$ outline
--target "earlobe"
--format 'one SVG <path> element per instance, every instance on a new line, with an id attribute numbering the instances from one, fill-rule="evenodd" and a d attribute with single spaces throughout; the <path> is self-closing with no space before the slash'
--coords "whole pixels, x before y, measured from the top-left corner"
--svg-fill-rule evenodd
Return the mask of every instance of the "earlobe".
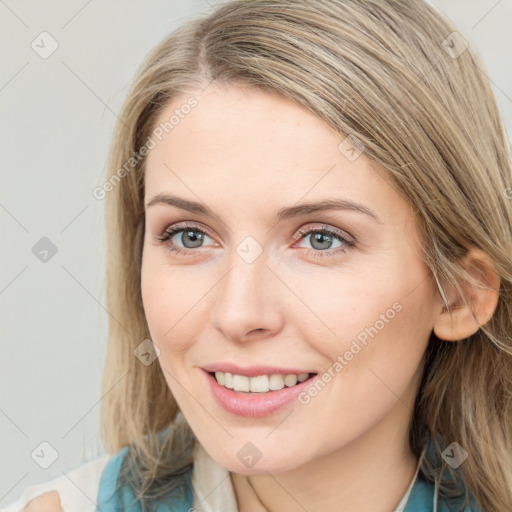
<path id="1" fill-rule="evenodd" d="M 500 279 L 486 254 L 477 248 L 471 246 L 462 263 L 472 278 L 472 282 L 464 281 L 461 285 L 461 289 L 466 299 L 458 292 L 452 290 L 448 298 L 450 306 L 449 311 L 444 306 L 435 320 L 433 328 L 434 334 L 440 339 L 448 341 L 457 341 L 467 338 L 476 332 L 491 319 L 497 307 L 499 296 Z"/>

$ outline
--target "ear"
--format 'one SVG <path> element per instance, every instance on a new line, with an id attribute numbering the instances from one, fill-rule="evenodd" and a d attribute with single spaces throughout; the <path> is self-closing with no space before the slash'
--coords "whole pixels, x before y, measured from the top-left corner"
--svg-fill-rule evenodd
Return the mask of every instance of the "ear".
<path id="1" fill-rule="evenodd" d="M 488 322 L 494 313 L 498 302 L 499 296 L 500 279 L 486 254 L 476 247 L 471 247 L 461 263 L 475 282 L 471 283 L 466 281 L 460 286 L 466 297 L 467 305 L 459 293 L 452 289 L 447 297 L 450 307 L 450 311 L 443 306 L 434 323 L 433 330 L 438 339 L 449 341 L 456 341 L 464 339 L 477 332 L 479 328 Z"/>

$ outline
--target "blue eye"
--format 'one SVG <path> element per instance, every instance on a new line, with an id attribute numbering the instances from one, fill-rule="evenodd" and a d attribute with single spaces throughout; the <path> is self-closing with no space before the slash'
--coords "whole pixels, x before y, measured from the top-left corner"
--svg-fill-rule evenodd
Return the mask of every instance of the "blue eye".
<path id="1" fill-rule="evenodd" d="M 338 230 L 325 225 L 320 228 L 311 228 L 298 230 L 302 240 L 303 239 L 307 239 L 308 237 L 313 248 L 308 251 L 308 256 L 310 255 L 315 258 L 321 258 L 327 256 L 333 256 L 345 252 L 355 245 L 355 242 Z M 333 239 L 339 241 L 340 245 L 334 249 L 331 248 L 333 241 Z M 330 247 L 325 247 L 327 245 Z"/>
<path id="2" fill-rule="evenodd" d="M 195 225 L 182 225 L 180 226 L 176 226 L 165 231 L 157 238 L 159 242 L 168 246 L 169 250 L 178 254 L 188 254 L 188 252 L 202 246 L 205 236 L 210 238 L 206 232 Z M 172 238 L 178 233 L 182 233 L 180 240 L 183 243 L 188 243 L 192 246 L 181 248 L 172 242 Z M 165 243 L 169 241 L 172 243 Z"/>
<path id="3" fill-rule="evenodd" d="M 331 256 L 344 253 L 355 245 L 354 241 L 340 231 L 329 226 L 322 226 L 318 228 L 299 229 L 300 240 L 306 239 L 309 235 L 312 248 L 308 250 L 308 255 L 317 258 L 321 258 L 325 256 Z M 163 232 L 157 239 L 161 243 L 166 245 L 169 250 L 177 254 L 184 255 L 190 255 L 196 249 L 204 247 L 205 237 L 210 238 L 207 232 L 194 224 L 180 224 L 172 227 Z M 177 245 L 172 240 L 178 233 L 182 233 L 179 239 L 184 247 Z M 333 240 L 339 241 L 339 245 L 335 248 L 332 248 Z"/>

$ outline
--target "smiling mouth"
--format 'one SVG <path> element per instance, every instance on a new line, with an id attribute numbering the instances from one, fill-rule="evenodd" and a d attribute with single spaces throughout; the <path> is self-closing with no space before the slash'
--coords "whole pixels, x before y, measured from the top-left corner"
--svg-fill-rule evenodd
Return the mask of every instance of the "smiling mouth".
<path id="1" fill-rule="evenodd" d="M 290 387 L 293 387 L 306 381 L 318 374 L 314 373 L 289 374 L 287 375 L 281 374 L 263 375 L 252 377 L 217 371 L 218 372 L 208 372 L 216 381 L 220 385 L 235 392 L 249 394 L 264 394 Z"/>

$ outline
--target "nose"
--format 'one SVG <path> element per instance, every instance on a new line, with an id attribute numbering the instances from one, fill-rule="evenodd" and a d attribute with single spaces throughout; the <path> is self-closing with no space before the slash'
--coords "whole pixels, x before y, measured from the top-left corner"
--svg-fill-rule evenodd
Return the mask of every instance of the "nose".
<path id="1" fill-rule="evenodd" d="M 281 330 L 283 323 L 283 306 L 289 299 L 290 292 L 276 276 L 275 271 L 269 267 L 264 253 L 251 263 L 246 262 L 235 253 L 228 270 L 220 282 L 212 291 L 214 295 L 214 305 L 211 312 L 210 320 L 213 325 L 224 337 L 233 341 L 246 341 L 255 337 L 264 338 L 275 335 Z"/>

